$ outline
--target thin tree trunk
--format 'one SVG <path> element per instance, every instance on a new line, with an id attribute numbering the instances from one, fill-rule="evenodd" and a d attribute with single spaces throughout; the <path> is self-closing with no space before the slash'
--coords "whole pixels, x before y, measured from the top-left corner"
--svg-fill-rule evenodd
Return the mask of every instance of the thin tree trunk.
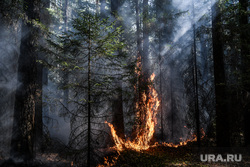
<path id="1" fill-rule="evenodd" d="M 115 81 L 119 84 L 117 84 L 118 90 L 117 94 L 114 97 L 113 103 L 112 107 L 113 106 L 112 110 L 114 115 L 113 116 L 113 124 L 117 132 L 117 135 L 122 138 L 125 138 L 124 129 L 124 122 L 123 107 L 122 90 L 122 80 L 118 81 L 118 79 Z M 111 0 L 111 13 L 116 19 L 118 16 L 118 10 L 122 3 L 117 1 L 118 0 Z M 116 26 L 120 26 L 122 24 L 119 20 Z M 117 52 L 121 52 L 119 49 Z"/>
<path id="2" fill-rule="evenodd" d="M 195 105 L 195 111 L 196 127 L 197 139 L 198 147 L 200 147 L 200 119 L 199 104 L 199 100 L 198 83 L 198 71 L 197 62 L 197 58 L 196 51 L 197 53 L 196 44 L 196 32 L 195 17 L 194 4 L 194 0 L 192 0 L 193 16 L 192 20 L 193 28 L 193 49 L 194 65 L 194 85 Z"/>
<path id="3" fill-rule="evenodd" d="M 175 113 L 174 115 L 175 111 L 174 104 L 173 89 L 173 75 L 172 68 L 173 70 L 173 65 L 171 65 L 170 68 L 170 91 L 171 107 L 171 137 L 173 141 L 174 139 L 174 125 Z"/>
<path id="4" fill-rule="evenodd" d="M 163 99 L 162 93 L 163 89 L 162 91 L 162 62 L 161 62 L 162 60 L 160 59 L 160 68 L 159 66 L 160 70 L 160 77 L 159 75 L 160 79 L 160 86 L 159 84 L 160 90 L 160 109 L 161 117 L 160 115 L 161 125 L 161 139 L 163 142 L 164 138 L 164 125 L 163 116 L 164 118 L 163 110 L 162 101 L 163 101 L 162 97 Z M 160 56 L 161 58 L 161 55 Z"/>
<path id="5" fill-rule="evenodd" d="M 162 65 L 163 59 L 161 54 L 162 50 L 162 27 L 158 26 L 157 34 L 158 38 L 158 52 L 159 68 L 159 75 L 160 81 L 159 85 L 160 89 L 159 95 L 160 99 L 160 118 L 161 122 L 160 126 L 161 132 L 160 130 L 161 135 L 161 139 L 163 142 L 164 138 L 164 127 L 163 118 L 163 114 L 162 97 L 163 99 L 162 92 Z M 162 18 L 161 14 L 158 13 L 161 13 L 161 5 L 162 5 L 160 0 L 159 0 L 157 1 L 156 2 L 156 16 L 159 23 L 161 24 Z"/>
<path id="6" fill-rule="evenodd" d="M 89 43 L 88 50 L 88 134 L 87 141 L 88 145 L 87 154 L 87 166 L 90 167 L 91 165 L 91 34 L 90 21 L 89 23 L 89 38 L 88 45 Z"/>
<path id="7" fill-rule="evenodd" d="M 145 83 L 149 78 L 150 73 L 149 60 L 149 34 L 148 13 L 148 0 L 143 0 L 143 47 L 142 64 L 142 68 L 143 76 Z"/>
<path id="8" fill-rule="evenodd" d="M 140 33 L 141 35 L 140 24 L 139 9 L 139 4 L 138 0 L 136 0 L 136 28 L 137 32 L 136 30 L 137 42 L 137 58 L 141 57 L 142 53 L 141 40 Z"/>
<path id="9" fill-rule="evenodd" d="M 69 90 L 67 86 L 69 81 L 69 74 L 67 70 L 66 70 L 64 74 L 63 72 L 63 87 L 64 87 L 63 91 L 64 89 L 63 94 L 63 102 L 64 108 L 66 108 L 67 110 L 68 106 Z M 65 0 L 63 15 L 64 23 L 64 32 L 66 33 L 68 30 L 68 18 L 67 14 L 68 6 L 68 0 Z M 67 57 L 66 60 L 67 62 Z"/>

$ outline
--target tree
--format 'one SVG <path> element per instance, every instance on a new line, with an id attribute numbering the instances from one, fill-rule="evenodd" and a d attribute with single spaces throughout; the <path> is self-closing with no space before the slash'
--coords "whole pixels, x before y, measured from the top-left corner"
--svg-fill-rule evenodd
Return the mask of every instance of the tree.
<path id="1" fill-rule="evenodd" d="M 158 50 L 159 68 L 159 85 L 160 93 L 159 91 L 160 99 L 160 110 L 161 130 L 161 139 L 163 142 L 164 138 L 164 128 L 163 119 L 164 121 L 163 114 L 163 106 L 162 100 L 163 102 L 162 83 L 162 66 L 163 62 L 162 51 L 163 46 L 162 35 L 163 31 L 161 26 L 158 26 L 157 34 L 158 42 Z M 156 16 L 157 20 L 160 24 L 164 24 L 162 22 L 163 16 L 163 12 L 164 12 L 162 8 L 161 7 L 162 4 L 160 0 L 156 0 L 155 2 L 156 8 Z"/>
<path id="2" fill-rule="evenodd" d="M 35 112 L 34 131 L 35 135 L 34 136 L 34 144 L 35 150 L 33 151 L 40 151 L 44 148 L 42 148 L 43 140 L 43 93 L 43 85 L 47 85 L 48 73 L 48 69 L 41 63 L 37 63 L 37 69 L 36 74 L 37 72 L 36 81 L 36 103 Z M 42 26 L 40 27 L 39 28 L 39 35 L 37 38 L 41 39 L 41 41 L 39 44 L 39 46 L 44 45 L 45 45 L 46 41 L 45 40 L 47 33 L 47 27 L 50 23 L 49 18 L 50 18 L 49 14 L 47 10 L 49 8 L 50 4 L 50 0 L 45 0 L 40 3 L 41 7 L 40 5 L 41 10 L 39 12 L 39 18 Z M 36 51 L 37 53 L 37 62 L 40 62 L 45 60 L 45 55 L 41 52 Z M 34 46 L 38 47 L 38 45 Z"/>
<path id="3" fill-rule="evenodd" d="M 249 106 L 250 106 L 248 94 L 249 94 L 250 88 L 249 90 L 250 84 L 250 67 L 249 69 L 250 63 L 250 59 L 249 57 L 250 53 L 249 49 L 250 43 L 249 32 L 248 11 L 248 3 L 250 3 L 246 0 L 239 0 L 239 12 L 240 18 L 239 22 L 240 26 L 240 39 L 241 49 L 242 69 L 242 78 L 243 96 L 244 102 L 243 106 L 244 118 L 244 133 L 245 145 L 248 146 L 250 145 L 250 132 L 248 127 L 250 126 L 249 120 L 250 118 L 250 113 Z"/>
<path id="4" fill-rule="evenodd" d="M 194 61 L 193 65 L 194 69 L 194 77 L 193 75 L 194 81 L 194 88 L 195 100 L 194 98 L 195 104 L 195 110 L 196 128 L 196 132 L 198 145 L 200 148 L 200 117 L 199 104 L 199 100 L 198 83 L 198 76 L 197 57 L 196 40 L 196 32 L 195 15 L 194 0 L 192 0 L 193 16 L 192 20 L 193 32 L 193 53 Z"/>
<path id="5" fill-rule="evenodd" d="M 26 161 L 32 160 L 34 156 L 33 150 L 34 138 L 34 124 L 36 108 L 36 94 L 37 86 L 36 88 L 37 79 L 37 56 L 36 49 L 38 33 L 38 29 L 34 25 L 35 21 L 39 20 L 39 0 L 25 0 L 23 3 L 23 9 L 28 19 L 22 21 L 22 34 L 24 35 L 21 41 L 20 51 L 20 55 L 18 61 L 18 81 L 22 83 L 17 87 L 15 101 L 14 114 L 13 133 L 11 141 L 11 154 L 12 158 L 16 159 L 20 159 Z"/>
<path id="6" fill-rule="evenodd" d="M 214 71 L 215 96 L 216 98 L 216 143 L 218 147 L 229 147 L 230 145 L 230 131 L 229 126 L 227 98 L 226 87 L 226 82 L 224 64 L 224 57 L 222 40 L 221 33 L 221 20 L 220 1 L 216 0 L 212 7 L 212 33 L 213 49 Z"/>
<path id="7" fill-rule="evenodd" d="M 68 113 L 71 118 L 71 127 L 72 129 L 70 137 L 71 139 L 69 144 L 75 155 L 76 163 L 84 164 L 88 166 L 93 165 L 94 160 L 98 159 L 97 148 L 104 144 L 105 134 L 102 125 L 108 115 L 103 108 L 106 106 L 116 93 L 116 81 L 123 78 L 122 70 L 124 65 L 124 54 L 121 52 L 117 52 L 117 50 L 122 50 L 124 45 L 120 40 L 120 36 L 122 32 L 120 27 L 115 27 L 115 22 L 110 22 L 109 18 L 102 19 L 97 15 L 86 10 L 81 12 L 80 12 L 78 17 L 74 19 L 72 24 L 73 30 L 66 33 L 58 37 L 56 41 L 49 40 L 51 47 L 46 53 L 50 53 L 50 61 L 53 67 L 55 67 L 59 64 L 59 70 L 69 71 L 70 81 L 68 85 L 72 91 L 72 98 L 70 100 L 72 104 L 72 109 L 68 109 Z M 83 158 L 86 162 L 81 162 Z"/>
<path id="8" fill-rule="evenodd" d="M 117 135 L 124 139 L 125 138 L 124 129 L 124 122 L 123 109 L 123 105 L 122 88 L 122 80 L 115 80 L 116 84 L 117 82 L 117 89 L 119 90 L 115 92 L 117 92 L 114 96 L 112 111 L 113 109 L 113 123 L 114 127 L 117 131 Z M 117 25 L 114 27 L 121 26 L 122 26 L 122 24 L 118 17 L 120 17 L 118 13 L 119 7 L 123 4 L 119 1 L 113 0 L 111 0 L 111 15 L 116 18 L 117 22 Z M 118 54 L 122 51 L 121 50 L 117 50 Z"/>
<path id="9" fill-rule="evenodd" d="M 68 81 L 68 77 L 69 77 L 67 72 L 64 72 L 63 76 L 63 80 L 64 84 L 63 82 L 64 96 L 63 94 L 64 101 L 63 105 L 67 108 L 68 108 L 69 89 L 67 87 Z M 68 13 L 67 15 L 68 11 L 68 0 L 65 0 L 63 10 L 63 14 L 64 26 L 63 24 L 64 28 L 64 32 L 65 34 L 68 30 Z"/>

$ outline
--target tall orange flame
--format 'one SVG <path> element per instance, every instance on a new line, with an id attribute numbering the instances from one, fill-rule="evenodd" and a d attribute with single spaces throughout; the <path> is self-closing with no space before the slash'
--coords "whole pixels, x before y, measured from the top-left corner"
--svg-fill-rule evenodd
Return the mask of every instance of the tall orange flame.
<path id="1" fill-rule="evenodd" d="M 139 130 L 137 130 L 137 134 L 135 139 L 133 141 L 129 140 L 126 141 L 121 138 L 117 135 L 113 125 L 110 123 L 106 122 L 111 129 L 111 133 L 114 141 L 115 142 L 115 146 L 118 151 L 122 151 L 125 148 L 131 149 L 136 151 L 147 150 L 150 146 L 150 142 L 153 137 L 153 135 L 155 131 L 156 120 L 156 116 L 157 110 L 160 104 L 159 100 L 158 99 L 158 95 L 156 91 L 153 86 L 152 84 L 150 87 L 149 85 L 149 95 L 148 100 L 145 93 L 143 93 L 143 97 L 142 99 L 144 104 L 146 104 L 145 107 L 146 107 L 145 111 L 146 111 L 145 115 L 146 117 L 144 121 L 145 122 L 145 126 L 141 126 Z M 150 77 L 150 81 L 153 82 L 155 77 L 155 76 L 154 72 Z"/>

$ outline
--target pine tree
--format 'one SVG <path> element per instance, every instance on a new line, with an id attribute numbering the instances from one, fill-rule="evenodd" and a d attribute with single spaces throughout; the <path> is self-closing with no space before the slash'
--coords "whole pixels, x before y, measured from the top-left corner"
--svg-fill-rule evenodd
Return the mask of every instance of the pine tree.
<path id="1" fill-rule="evenodd" d="M 107 18 L 102 19 L 98 14 L 93 14 L 85 10 L 85 11 L 80 12 L 78 17 L 74 19 L 72 24 L 73 30 L 65 33 L 61 36 L 58 36 L 56 41 L 50 40 L 51 50 L 46 52 L 50 54 L 50 61 L 52 66 L 55 67 L 59 65 L 59 70 L 69 71 L 69 75 L 70 81 L 67 86 L 72 92 L 71 104 L 73 109 L 67 109 L 71 118 L 71 125 L 72 129 L 69 144 L 74 151 L 78 163 L 82 163 L 82 158 L 86 159 L 86 165 L 91 166 L 94 161 L 98 156 L 96 148 L 102 145 L 105 138 L 103 127 L 103 123 L 107 117 L 108 113 L 105 113 L 105 107 L 116 93 L 116 81 L 122 79 L 124 74 L 122 72 L 124 65 L 124 61 L 125 55 L 121 52 L 117 52 L 117 50 L 123 51 L 124 43 L 119 40 L 122 32 L 121 27 L 115 27 L 116 22 L 112 22 Z"/>

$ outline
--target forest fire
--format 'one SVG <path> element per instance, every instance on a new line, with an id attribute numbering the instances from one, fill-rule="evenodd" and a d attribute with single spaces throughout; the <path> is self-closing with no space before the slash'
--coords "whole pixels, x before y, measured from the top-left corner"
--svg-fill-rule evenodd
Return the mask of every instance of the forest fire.
<path id="1" fill-rule="evenodd" d="M 117 151 L 121 151 L 125 148 L 135 150 L 137 151 L 146 150 L 150 147 L 150 142 L 153 137 L 154 131 L 155 133 L 156 117 L 157 110 L 158 108 L 160 103 L 158 97 L 158 95 L 156 91 L 153 86 L 154 85 L 150 85 L 149 88 L 149 98 L 148 96 L 147 98 L 145 93 L 143 93 L 143 98 L 142 98 L 144 105 L 145 103 L 146 110 L 145 117 L 144 121 L 145 125 L 140 127 L 137 131 L 136 133 L 136 137 L 133 141 L 129 140 L 126 141 L 121 138 L 117 135 L 116 131 L 111 123 L 106 122 L 111 129 L 111 133 L 114 141 L 115 143 L 115 147 Z M 154 72 L 150 77 L 150 81 L 153 82 L 155 77 L 155 76 Z"/>
<path id="2" fill-rule="evenodd" d="M 105 123 L 107 123 L 111 130 L 112 137 L 114 141 L 115 145 L 114 147 L 117 151 L 121 151 L 125 148 L 130 149 L 137 151 L 147 150 L 150 146 L 154 147 L 160 145 L 156 143 L 152 145 L 149 144 L 152 138 L 155 131 L 155 126 L 157 122 L 156 119 L 157 110 L 160 104 L 157 93 L 152 84 L 149 87 L 149 95 L 148 100 L 145 93 L 143 93 L 143 103 L 147 105 L 145 105 L 146 109 L 146 113 L 145 126 L 142 126 L 137 129 L 136 134 L 137 134 L 135 139 L 131 141 L 129 138 L 126 142 L 126 140 L 124 140 L 118 136 L 114 127 L 113 124 L 109 123 L 106 120 Z M 190 142 L 198 141 L 197 140 L 197 136 L 193 134 L 191 138 L 184 141 L 179 142 L 178 144 L 162 142 L 161 145 L 168 147 L 172 147 L 177 148 L 177 147 L 186 145 Z M 155 76 L 154 72 L 150 77 L 150 81 L 153 82 L 155 77 Z M 202 139 L 205 135 L 205 133 L 203 129 L 201 129 Z M 139 115 L 138 103 L 136 106 L 138 110 L 137 114 Z"/>

